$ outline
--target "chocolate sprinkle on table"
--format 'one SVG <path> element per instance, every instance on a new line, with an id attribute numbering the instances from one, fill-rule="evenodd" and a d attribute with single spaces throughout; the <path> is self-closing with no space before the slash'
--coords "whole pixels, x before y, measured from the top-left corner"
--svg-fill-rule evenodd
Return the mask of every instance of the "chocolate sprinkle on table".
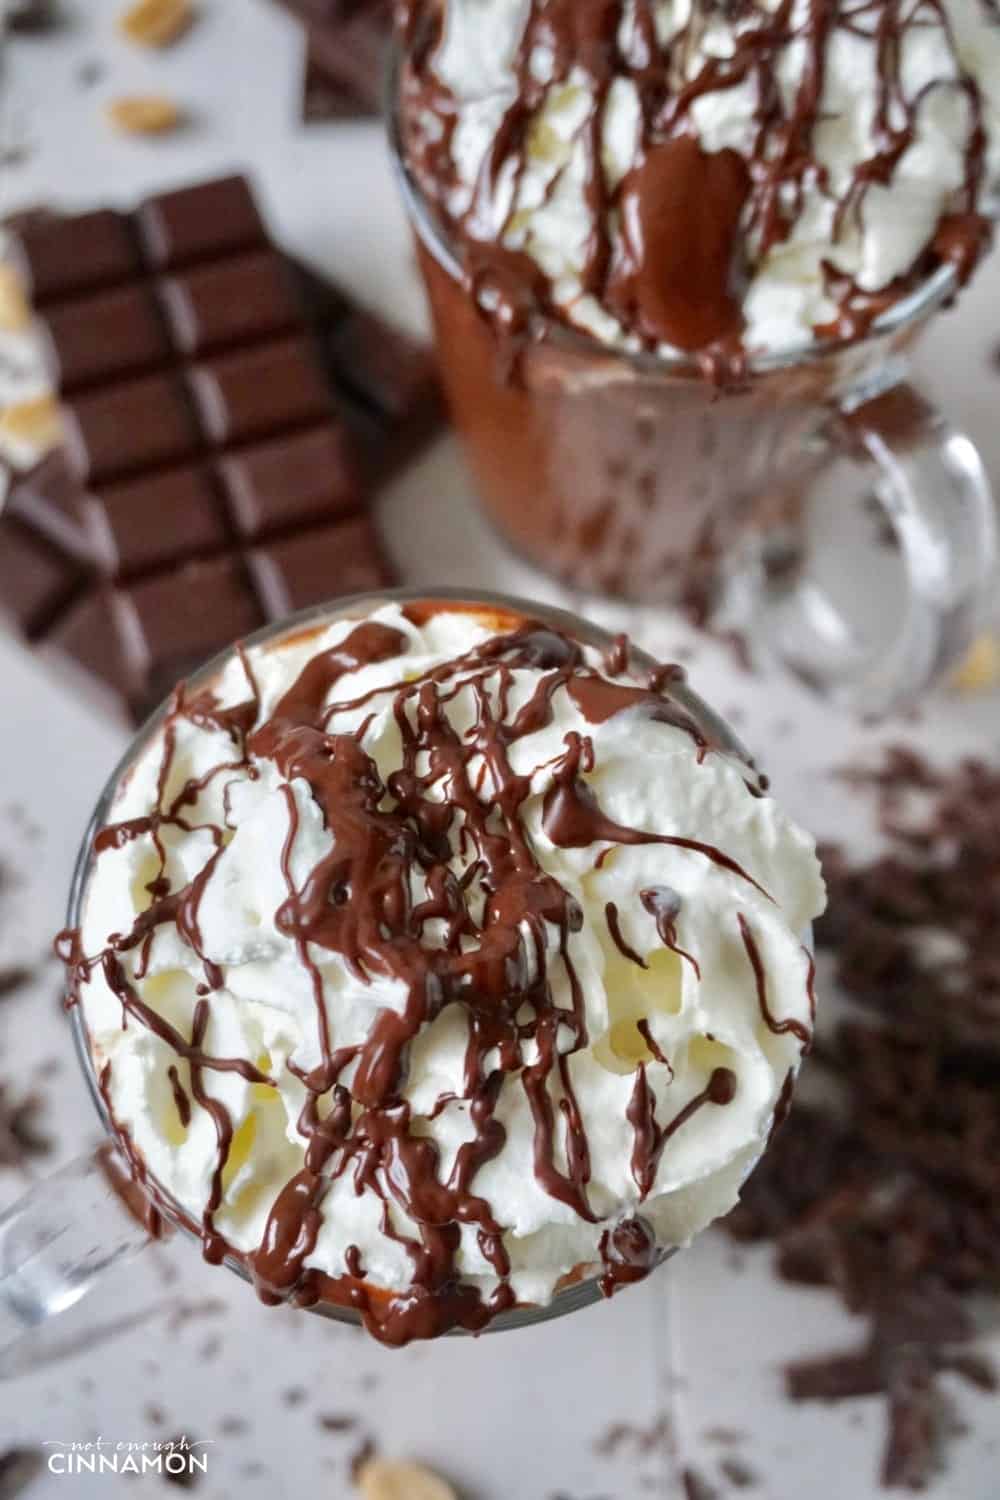
<path id="1" fill-rule="evenodd" d="M 33 977 L 32 971 L 24 965 L 10 965 L 0 969 L 0 1002 L 16 994 L 28 985 Z"/>
<path id="2" fill-rule="evenodd" d="M 1000 769 L 970 758 L 944 773 L 910 750 L 897 747 L 876 768 L 847 772 L 851 784 L 874 788 L 886 851 L 869 863 L 853 865 L 839 848 L 823 851 L 831 904 L 816 929 L 817 946 L 831 951 L 839 986 L 860 1010 L 816 1048 L 816 1064 L 840 1090 L 842 1111 L 796 1105 L 792 1126 L 780 1132 L 726 1224 L 737 1240 L 774 1239 L 778 1274 L 789 1281 L 835 1289 L 849 1310 L 868 1320 L 862 1347 L 794 1362 L 785 1369 L 786 1391 L 793 1400 L 834 1400 L 877 1393 L 886 1396 L 886 1434 L 880 1475 L 884 1487 L 922 1487 L 938 1465 L 945 1429 L 935 1383 L 940 1372 L 951 1372 L 981 1390 L 996 1389 L 997 1375 L 987 1357 L 963 1347 L 977 1335 L 971 1297 L 995 1295 L 1000 1279 L 1000 920 Z"/>
<path id="3" fill-rule="evenodd" d="M 44 1466 L 44 1455 L 41 1449 L 30 1447 L 13 1447 L 0 1454 L 0 1500 L 16 1500 L 33 1482 L 37 1478 Z"/>
<path id="4" fill-rule="evenodd" d="M 39 1131 L 38 1118 L 43 1112 L 42 1099 L 35 1093 L 12 1097 L 8 1086 L 0 1081 L 0 1167 L 24 1168 L 30 1159 L 48 1154 L 51 1149 L 51 1141 Z"/>

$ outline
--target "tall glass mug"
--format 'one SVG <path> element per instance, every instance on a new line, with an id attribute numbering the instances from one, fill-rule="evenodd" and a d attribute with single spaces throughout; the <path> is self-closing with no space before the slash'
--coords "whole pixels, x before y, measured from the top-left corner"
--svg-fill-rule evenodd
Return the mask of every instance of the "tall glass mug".
<path id="1" fill-rule="evenodd" d="M 863 340 L 803 346 L 752 360 L 740 390 L 715 389 L 691 355 L 622 354 L 562 324 L 548 323 L 517 354 L 513 369 L 468 286 L 446 232 L 408 169 L 398 105 L 403 58 L 397 54 L 390 73 L 390 139 L 429 298 L 447 395 L 486 515 L 518 552 L 578 590 L 685 608 L 737 627 L 816 686 L 869 712 L 902 706 L 935 681 L 967 649 L 990 588 L 995 555 L 995 523 L 989 484 L 976 448 L 907 383 L 904 350 L 957 289 L 949 265 L 878 319 Z M 882 546 L 870 519 L 872 506 L 882 513 Z M 858 524 L 861 497 L 869 501 L 867 522 Z"/>
<path id="2" fill-rule="evenodd" d="M 144 1216 L 150 1191 L 160 1215 L 198 1246 L 197 1228 L 149 1172 L 144 1190 L 135 1183 L 108 1140 L 38 1184 L 0 1217 L 0 1378 L 16 1369 L 25 1337 L 84 1297 L 112 1269 L 125 1263 L 152 1241 Z M 244 645 L 270 650 L 319 632 L 337 620 L 362 620 L 386 602 L 432 601 L 447 609 L 488 611 L 501 630 L 529 616 L 605 653 L 614 647 L 614 637 L 580 617 L 529 601 L 477 591 L 399 589 L 377 595 L 355 595 L 294 615 L 249 637 Z M 81 844 L 68 905 L 67 928 L 80 927 L 95 863 L 95 837 L 114 817 L 114 808 L 136 764 L 161 730 L 168 704 L 164 704 L 137 734 L 103 790 Z M 601 1267 L 585 1267 L 545 1305 L 519 1305 L 493 1318 L 488 1331 L 516 1328 L 557 1317 L 599 1301 Z M 744 759 L 747 753 L 735 735 L 704 701 L 683 682 L 671 683 L 671 695 L 721 748 Z M 77 1004 L 70 1013 L 78 1058 L 99 1117 L 112 1140 L 118 1137 L 100 1086 L 82 1008 Z M 362 1320 L 349 1285 L 330 1282 L 309 1311 L 358 1326 Z M 211 687 L 233 655 L 229 648 L 188 679 L 191 694 Z M 235 1255 L 225 1257 L 228 1268 L 249 1280 L 245 1262 Z M 632 657 L 636 667 L 654 669 L 657 663 L 633 646 Z"/>

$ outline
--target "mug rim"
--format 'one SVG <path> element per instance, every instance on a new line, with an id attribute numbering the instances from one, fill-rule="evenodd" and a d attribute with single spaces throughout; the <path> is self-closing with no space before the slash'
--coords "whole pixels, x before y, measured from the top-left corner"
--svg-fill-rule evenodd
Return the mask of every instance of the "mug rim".
<path id="1" fill-rule="evenodd" d="M 437 603 L 492 608 L 550 623 L 587 645 L 608 649 L 616 640 L 614 633 L 570 610 L 514 595 L 474 588 L 406 586 L 346 595 L 287 615 L 226 646 L 183 681 L 195 689 L 208 686 L 230 660 L 237 644 L 250 650 L 340 619 L 362 618 L 387 603 Z M 157 734 L 167 714 L 172 692 L 152 711 L 132 737 L 103 786 L 88 821 L 74 862 L 64 926 L 70 930 L 81 928 L 88 884 L 94 863 L 94 837 L 108 821 L 108 816 L 128 775 Z M 500 1332 L 539 1324 L 602 1301 L 599 1275 L 594 1273 L 557 1290 L 547 1304 L 522 1304 L 495 1316 L 481 1332 Z M 120 1135 L 99 1085 L 82 1003 L 78 1002 L 70 1009 L 70 1022 L 78 1061 L 104 1130 L 120 1151 Z M 724 753 L 734 755 L 752 767 L 753 759 L 729 724 L 691 688 L 684 677 L 671 686 L 671 692 L 716 735 Z M 200 1238 L 183 1210 L 150 1172 L 157 1212 L 193 1241 Z M 359 1310 L 328 1301 L 319 1301 L 304 1310 L 359 1328 L 364 1323 Z M 241 1258 L 227 1254 L 221 1263 L 249 1284 L 252 1278 Z M 629 641 L 632 659 L 642 668 L 661 665 L 649 652 Z M 671 1257 L 679 1246 L 662 1247 L 653 1271 Z M 469 1336 L 470 1330 L 455 1327 L 444 1336 Z"/>
<path id="2" fill-rule="evenodd" d="M 960 285 L 956 267 L 946 260 L 909 292 L 876 317 L 863 336 L 806 340 L 776 351 L 748 354 L 745 371 L 748 378 L 811 365 L 851 350 L 875 350 L 886 340 L 905 333 L 957 295 Z M 407 51 L 398 30 L 394 28 L 389 44 L 384 83 L 383 114 L 392 167 L 411 224 L 423 244 L 446 273 L 461 285 L 464 278 L 461 262 L 442 219 L 422 191 L 412 171 L 403 139 L 400 84 Z M 573 325 L 539 314 L 538 321 L 544 328 L 543 341 L 568 352 L 620 361 L 638 373 L 705 378 L 697 356 L 681 350 L 634 351 L 605 343 Z M 985 212 L 996 218 L 998 205 L 991 202 Z"/>

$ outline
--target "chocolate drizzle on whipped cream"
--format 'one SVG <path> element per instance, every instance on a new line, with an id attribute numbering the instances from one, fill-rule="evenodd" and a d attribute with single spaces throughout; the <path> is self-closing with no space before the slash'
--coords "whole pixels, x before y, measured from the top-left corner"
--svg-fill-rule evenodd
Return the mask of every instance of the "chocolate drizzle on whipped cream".
<path id="1" fill-rule="evenodd" d="M 873 294 L 828 260 L 822 268 L 837 317 L 814 332 L 820 338 L 853 339 L 864 335 L 873 320 L 945 261 L 954 265 L 960 281 L 969 276 L 991 237 L 982 208 L 986 138 L 981 83 L 960 60 L 944 0 L 692 0 L 687 20 L 680 5 L 664 32 L 655 0 L 529 0 L 510 70 L 510 96 L 464 208 L 457 210 L 463 178 L 453 147 L 465 101 L 435 71 L 448 26 L 449 0 L 404 0 L 401 111 L 408 164 L 420 189 L 441 216 L 479 305 L 501 334 L 545 338 L 550 323 L 575 320 L 553 281 L 518 243 L 522 219 L 550 209 L 562 177 L 556 171 L 522 209 L 519 193 L 531 169 L 548 100 L 583 83 L 587 101 L 572 138 L 582 150 L 584 245 L 579 272 L 580 295 L 595 299 L 643 349 L 670 347 L 696 356 L 706 376 L 720 382 L 739 379 L 746 366 L 742 299 L 753 271 L 773 249 L 784 245 L 817 197 L 832 210 L 831 250 L 860 219 L 871 188 L 891 184 L 908 149 L 917 141 L 918 113 L 936 89 L 959 91 L 968 100 L 963 182 L 907 272 Z M 871 142 L 842 183 L 833 184 L 816 139 L 827 123 L 823 99 L 829 56 L 840 35 L 866 39 L 875 54 Z M 704 148 L 696 116 L 705 99 L 752 87 L 747 150 Z M 610 168 L 605 128 L 617 83 L 635 90 L 640 124 L 633 159 L 624 176 Z M 908 94 L 904 85 L 904 44 L 909 32 L 930 26 L 940 29 L 940 74 Z M 725 45 L 702 39 L 715 23 L 725 26 Z M 581 233 L 574 219 L 567 236 Z"/>
<path id="2" fill-rule="evenodd" d="M 533 780 L 513 767 L 516 742 L 552 724 L 555 694 L 567 692 L 584 719 L 597 725 L 626 708 L 689 735 L 699 759 L 722 747 L 671 691 L 678 674 L 653 671 L 648 687 L 615 683 L 589 664 L 576 640 L 530 619 L 412 677 L 404 671 L 409 639 L 395 627 L 367 619 L 332 648 L 313 655 L 265 718 L 249 659 L 241 654 L 248 696 L 233 708 L 222 708 L 210 691 L 175 690 L 161 728 L 157 811 L 99 831 L 95 857 L 135 839 L 140 820 L 153 840 L 160 868 L 146 887 L 151 903 L 99 953 L 84 954 L 80 931 L 62 934 L 58 947 L 71 972 L 70 1004 L 97 971 L 121 1003 L 122 1027 L 146 1027 L 190 1068 L 189 1091 L 181 1085 L 176 1063 L 167 1070 L 174 1109 L 184 1127 L 198 1110 L 211 1116 L 217 1145 L 209 1195 L 199 1224 L 152 1181 L 126 1130 L 115 1124 L 134 1173 L 161 1210 L 199 1232 L 207 1259 L 243 1262 L 264 1302 L 340 1302 L 358 1310 L 370 1332 L 391 1345 L 461 1327 L 476 1331 L 516 1303 L 503 1225 L 476 1186 L 477 1172 L 503 1150 L 507 1133 L 496 1112 L 503 1085 L 517 1078 L 531 1107 L 534 1175 L 543 1192 L 590 1225 L 602 1222 L 590 1196 L 590 1146 L 568 1062 L 592 1042 L 570 941 L 584 920 L 578 901 L 541 863 L 521 814 Z M 171 889 L 161 834 L 168 824 L 185 831 L 192 782 L 169 801 L 179 727 L 185 719 L 223 731 L 230 746 L 211 775 L 240 768 L 245 778 L 271 762 L 287 801 L 288 829 L 280 861 L 287 893 L 273 920 L 291 942 L 314 994 L 319 1063 L 308 1069 L 285 1062 L 306 1092 L 297 1128 L 305 1146 L 302 1166 L 275 1196 L 258 1249 L 238 1252 L 216 1225 L 235 1134 L 228 1108 L 205 1087 L 212 1072 L 235 1072 L 254 1086 L 274 1087 L 269 1062 L 213 1055 L 205 1039 L 223 972 L 204 952 L 199 909 L 228 830 L 209 827 L 214 852 L 185 887 Z M 671 844 L 709 862 L 762 896 L 768 895 L 736 861 L 713 844 L 621 826 L 606 816 L 583 776 L 595 763 L 589 736 L 571 732 L 550 772 L 542 825 L 555 845 Z M 405 1090 L 412 1044 L 449 1007 L 459 1007 L 468 1025 L 462 1093 L 439 1097 L 430 1118 L 458 1097 L 466 1104 L 471 1131 L 445 1172 L 437 1144 L 416 1126 Z M 360 1248 L 348 1247 L 348 1275 L 334 1278 L 309 1266 L 331 1184 L 343 1177 L 380 1201 L 382 1235 L 404 1248 L 412 1273 L 406 1291 L 390 1291 L 366 1282 Z M 203 971 L 189 1038 L 142 999 L 125 969 L 130 954 L 143 972 L 154 933 L 172 923 Z M 633 1131 L 632 1173 L 644 1199 L 669 1142 L 701 1108 L 723 1108 L 736 1095 L 736 1073 L 716 1066 L 703 1089 L 663 1125 L 642 1063 L 627 1114 Z M 337 954 L 361 986 L 380 979 L 402 985 L 406 1003 L 378 1010 L 364 1041 L 339 1046 L 319 964 L 321 953 Z M 648 1224 L 625 1217 L 601 1233 L 605 1291 L 645 1273 L 660 1253 Z M 291 861 L 302 818 L 291 786 L 305 784 L 330 837 L 328 852 L 304 875 Z M 399 763 L 385 778 L 364 747 L 366 727 L 388 708 L 399 734 Z M 348 702 L 336 696 L 339 682 L 360 668 L 399 657 L 401 677 Z M 462 1280 L 457 1261 L 462 1229 L 471 1229 L 497 1283 L 489 1296 Z M 675 949 L 679 898 L 660 888 L 641 893 L 666 946 Z M 475 722 L 460 733 L 446 711 L 459 695 L 472 695 Z M 528 697 L 514 708 L 514 674 L 529 667 L 537 678 Z M 358 731 L 337 733 L 330 722 L 344 708 L 363 714 Z M 643 963 L 622 938 L 617 911 L 608 904 L 608 933 L 624 954 Z M 113 1123 L 112 1062 L 100 1067 L 100 1088 Z M 568 1004 L 559 1003 L 552 983 L 554 962 L 566 975 Z M 646 1029 L 651 1064 L 670 1065 Z M 397 1208 L 417 1230 L 412 1236 L 398 1228 Z"/>

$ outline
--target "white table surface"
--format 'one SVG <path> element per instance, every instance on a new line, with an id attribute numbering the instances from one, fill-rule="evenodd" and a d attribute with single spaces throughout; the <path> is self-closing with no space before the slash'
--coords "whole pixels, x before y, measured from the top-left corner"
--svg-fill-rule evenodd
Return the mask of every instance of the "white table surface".
<path id="1" fill-rule="evenodd" d="M 450 1474 L 469 1500 L 624 1500 L 677 1495 L 677 1453 L 731 1496 L 717 1465 L 729 1452 L 760 1474 L 755 1500 L 863 1500 L 874 1495 L 883 1409 L 877 1400 L 793 1409 L 779 1397 L 781 1360 L 850 1343 L 858 1333 L 828 1293 L 790 1289 L 771 1280 L 767 1250 L 736 1255 L 722 1235 L 711 1234 L 646 1283 L 594 1309 L 534 1330 L 393 1352 L 313 1316 L 261 1308 L 237 1279 L 203 1265 L 187 1243 L 155 1249 L 58 1325 L 62 1354 L 0 1385 L 0 1450 L 14 1442 L 152 1439 L 180 1434 L 210 1441 L 210 1472 L 197 1491 L 209 1500 L 348 1494 L 348 1459 L 368 1435 L 387 1453 L 421 1457 Z M 238 169 L 251 171 L 276 237 L 409 328 L 423 327 L 421 297 L 379 127 L 365 123 L 302 127 L 297 118 L 303 41 L 297 26 L 270 0 L 200 0 L 198 25 L 166 54 L 141 54 L 114 36 L 118 0 L 66 1 L 73 21 L 59 36 L 10 44 L 0 87 L 0 138 L 24 140 L 28 159 L 0 169 L 0 213 L 41 200 L 84 208 Z M 0 859 L 24 869 L 26 879 L 0 915 L 0 958 L 41 958 L 61 918 L 72 859 L 93 800 L 124 742 L 124 731 L 57 682 L 10 638 L 0 635 Z M 846 803 L 829 770 L 901 735 L 944 758 L 966 749 L 995 750 L 999 698 L 937 696 L 914 724 L 861 729 L 780 676 L 742 674 L 727 651 L 698 639 L 674 616 L 587 607 L 663 656 L 692 651 L 694 684 L 734 721 L 794 813 L 820 835 L 872 842 L 865 807 Z M 478 518 L 458 452 L 447 438 L 401 479 L 381 503 L 389 544 L 406 581 L 486 586 L 569 603 L 561 591 L 505 555 Z M 96 1135 L 96 1123 L 73 1058 L 53 964 L 33 989 L 0 1009 L 0 1076 L 39 1083 L 56 1147 L 33 1173 L 39 1177 Z M 917 360 L 922 380 L 977 440 L 1000 489 L 1000 376 L 989 365 L 1000 331 L 997 263 L 929 336 Z M 948 1472 L 929 1494 L 949 1500 L 997 1500 L 997 1399 L 954 1388 L 955 1403 L 974 1433 L 952 1449 Z M 167 92 L 191 110 L 190 128 L 163 141 L 115 138 L 101 119 L 101 105 L 118 94 Z M 162 1480 L 42 1474 L 28 1493 L 39 1500 L 156 1491 Z M 594 1449 L 603 1433 L 622 1420 L 651 1433 L 664 1414 L 674 1421 L 674 1444 L 624 1440 L 610 1457 Z M 356 1415 L 357 1429 L 339 1435 L 320 1428 L 321 1413 Z M 0 1206 L 23 1190 L 24 1178 L 0 1169 Z M 105 70 L 96 86 L 80 87 L 79 68 L 97 57 Z M 747 1435 L 728 1449 L 711 1436 L 720 1427 Z"/>

